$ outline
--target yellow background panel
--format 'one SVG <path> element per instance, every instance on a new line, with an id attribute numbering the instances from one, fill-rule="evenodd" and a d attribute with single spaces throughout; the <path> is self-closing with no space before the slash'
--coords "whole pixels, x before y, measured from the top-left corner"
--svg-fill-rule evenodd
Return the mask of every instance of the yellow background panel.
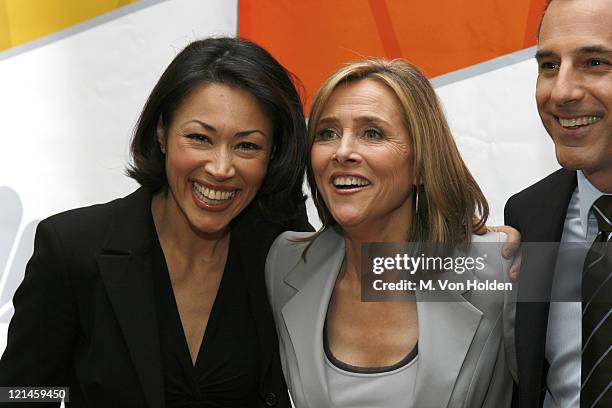
<path id="1" fill-rule="evenodd" d="M 0 51 L 12 47 L 22 44 L 67 28 L 126 5 L 137 2 L 136 0 L 13 0 L 0 0 Z"/>
<path id="2" fill-rule="evenodd" d="M 9 26 L 8 23 L 8 18 L 5 5 L 4 4 L 4 0 L 0 0 L 0 50 L 3 50 L 11 46 Z"/>

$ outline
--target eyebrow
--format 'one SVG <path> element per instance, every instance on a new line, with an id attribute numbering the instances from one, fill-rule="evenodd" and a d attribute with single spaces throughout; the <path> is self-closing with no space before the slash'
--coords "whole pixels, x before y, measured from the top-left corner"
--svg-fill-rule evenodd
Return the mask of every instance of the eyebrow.
<path id="1" fill-rule="evenodd" d="M 361 124 L 375 123 L 390 126 L 388 122 L 381 118 L 376 116 L 361 116 L 357 118 L 356 117 L 356 121 Z M 330 124 L 338 122 L 338 118 L 334 116 L 330 116 L 319 119 L 318 124 Z"/>
<path id="2" fill-rule="evenodd" d="M 547 50 L 538 50 L 535 54 L 534 56 L 537 61 L 548 58 L 555 57 L 557 56 L 557 53 Z"/>
<path id="3" fill-rule="evenodd" d="M 251 130 L 246 130 L 238 132 L 233 136 L 240 138 L 245 137 L 253 133 L 259 133 L 263 135 L 265 137 L 269 137 L 262 130 L 258 129 L 249 129 Z M 207 123 L 200 120 L 195 119 L 185 123 L 183 126 L 187 125 L 191 123 L 196 123 L 198 124 L 208 131 L 213 132 L 217 132 L 217 129 L 213 126 Z"/>
<path id="4" fill-rule="evenodd" d="M 612 54 L 612 49 L 603 46 L 597 45 L 593 45 L 591 46 L 587 46 L 581 47 L 575 50 L 574 54 L 580 55 L 597 54 Z M 538 50 L 535 55 L 535 59 L 539 61 L 543 59 L 554 57 L 558 57 L 558 53 L 548 50 Z"/>
<path id="5" fill-rule="evenodd" d="M 607 54 L 612 53 L 612 49 L 604 47 L 605 46 L 596 45 L 594 46 L 587 46 L 579 48 L 576 53 L 579 54 Z"/>

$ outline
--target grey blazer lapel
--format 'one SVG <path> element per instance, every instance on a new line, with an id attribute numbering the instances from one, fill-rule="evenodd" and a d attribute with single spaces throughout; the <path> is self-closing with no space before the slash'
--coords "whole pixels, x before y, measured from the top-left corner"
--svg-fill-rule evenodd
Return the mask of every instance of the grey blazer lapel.
<path id="1" fill-rule="evenodd" d="M 344 258 L 344 239 L 331 229 L 319 236 L 308 252 L 306 264 L 303 260 L 285 277 L 285 283 L 299 290 L 282 309 L 283 318 L 295 350 L 298 367 L 302 381 L 304 392 L 308 399 L 308 407 L 328 407 L 332 406 L 329 396 L 326 379 L 322 333 L 329 303 L 336 279 Z"/>
<path id="2" fill-rule="evenodd" d="M 417 291 L 417 313 L 419 325 L 418 362 L 414 407 L 447 407 L 454 387 L 475 334 L 480 324 L 483 313 L 475 307 L 463 297 L 464 292 L 425 292 Z M 468 270 L 464 275 L 457 275 L 453 273 L 443 275 L 442 279 L 447 279 L 457 282 L 464 282 L 475 278 Z"/>

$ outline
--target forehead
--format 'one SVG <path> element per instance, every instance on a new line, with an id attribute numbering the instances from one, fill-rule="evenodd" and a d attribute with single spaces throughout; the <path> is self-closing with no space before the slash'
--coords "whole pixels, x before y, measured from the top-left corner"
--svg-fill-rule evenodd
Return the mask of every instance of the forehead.
<path id="1" fill-rule="evenodd" d="M 181 102 L 174 113 L 175 119 L 183 119 L 202 118 L 210 120 L 217 118 L 224 120 L 228 117 L 231 117 L 233 121 L 242 122 L 264 122 L 268 121 L 267 116 L 261 108 L 258 100 L 252 93 L 244 89 L 220 83 L 211 83 L 199 85 L 193 89 Z"/>
<path id="2" fill-rule="evenodd" d="M 538 48 L 560 53 L 570 52 L 581 47 L 594 46 L 604 46 L 608 48 L 612 46 L 612 0 L 554 0 L 549 6 L 543 19 L 538 38 Z"/>
<path id="3" fill-rule="evenodd" d="M 400 115 L 402 110 L 400 101 L 392 89 L 378 80 L 369 78 L 338 85 L 330 96 L 322 112 L 322 117 L 333 113 L 339 110 L 348 110 L 356 114 L 360 112 L 374 113 L 378 115 Z"/>

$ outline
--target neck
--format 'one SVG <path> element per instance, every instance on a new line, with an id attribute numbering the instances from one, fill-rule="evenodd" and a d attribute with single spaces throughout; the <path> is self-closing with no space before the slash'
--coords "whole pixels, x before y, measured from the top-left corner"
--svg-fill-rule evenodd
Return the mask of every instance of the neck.
<path id="1" fill-rule="evenodd" d="M 353 278 L 360 279 L 361 259 L 361 247 L 363 243 L 378 242 L 386 242 L 390 243 L 399 242 L 406 242 L 412 219 L 412 206 L 408 206 L 396 213 L 394 217 L 386 217 L 384 220 L 368 222 L 358 226 L 352 227 L 342 228 L 345 242 L 345 274 L 350 275 L 354 275 Z"/>
<path id="2" fill-rule="evenodd" d="M 608 168 L 596 171 L 588 172 L 587 170 L 583 170 L 584 175 L 588 179 L 590 183 L 600 191 L 604 193 L 608 194 L 612 193 L 612 165 Z"/>
<path id="3" fill-rule="evenodd" d="M 181 257 L 187 262 L 196 261 L 207 263 L 214 262 L 224 257 L 229 246 L 229 226 L 224 230 L 216 234 L 204 234 L 194 229 L 183 213 L 176 204 L 170 193 L 160 192 L 152 198 L 151 209 L 157 234 L 164 253 L 172 253 Z"/>
<path id="4" fill-rule="evenodd" d="M 400 206 L 395 208 L 390 212 L 378 217 L 371 216 L 355 225 L 350 226 L 340 225 L 345 238 L 357 242 L 403 242 L 407 240 L 413 216 L 412 196 L 409 196 Z"/>

